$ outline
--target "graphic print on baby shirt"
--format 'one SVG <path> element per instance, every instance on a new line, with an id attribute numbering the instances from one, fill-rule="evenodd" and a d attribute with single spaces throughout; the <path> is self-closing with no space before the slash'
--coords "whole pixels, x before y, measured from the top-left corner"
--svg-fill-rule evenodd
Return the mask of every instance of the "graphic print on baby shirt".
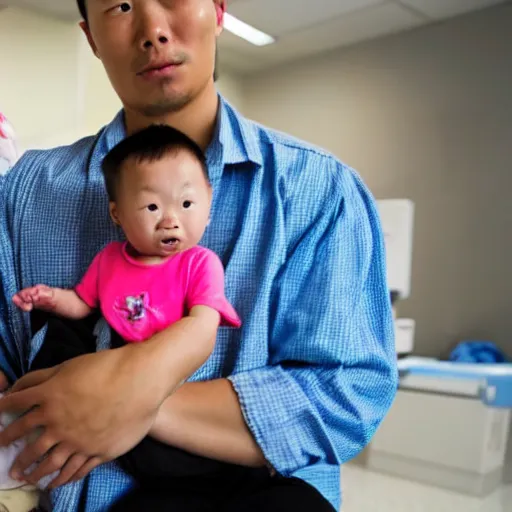
<path id="1" fill-rule="evenodd" d="M 135 293 L 129 292 L 125 295 L 118 295 L 114 301 L 112 310 L 113 316 L 110 322 L 117 332 L 121 336 L 128 342 L 138 342 L 145 341 L 164 327 L 165 316 L 162 312 L 161 305 L 153 303 L 151 294 L 146 291 L 142 292 L 135 291 Z"/>
<path id="2" fill-rule="evenodd" d="M 159 310 L 150 306 L 149 293 L 143 292 L 137 295 L 131 295 L 117 298 L 114 305 L 114 310 L 121 316 L 123 320 L 128 321 L 132 327 L 136 327 L 138 323 L 143 325 L 148 318 L 148 314 L 158 318 L 161 316 Z"/>
<path id="3" fill-rule="evenodd" d="M 145 316 L 148 303 L 147 297 L 147 293 L 143 293 L 138 296 L 129 296 L 125 298 L 124 311 L 126 315 L 127 313 L 127 318 L 130 322 L 134 322 L 140 320 Z"/>

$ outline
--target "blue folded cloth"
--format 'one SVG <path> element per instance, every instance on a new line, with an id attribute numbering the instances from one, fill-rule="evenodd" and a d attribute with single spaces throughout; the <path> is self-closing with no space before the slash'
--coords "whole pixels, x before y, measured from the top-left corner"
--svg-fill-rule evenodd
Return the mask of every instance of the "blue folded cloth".
<path id="1" fill-rule="evenodd" d="M 487 341 L 465 341 L 458 344 L 454 350 L 450 354 L 449 360 L 454 362 L 471 363 L 483 363 L 488 364 L 503 363 L 507 363 L 507 359 L 504 353 L 497 347 L 495 343 Z"/>

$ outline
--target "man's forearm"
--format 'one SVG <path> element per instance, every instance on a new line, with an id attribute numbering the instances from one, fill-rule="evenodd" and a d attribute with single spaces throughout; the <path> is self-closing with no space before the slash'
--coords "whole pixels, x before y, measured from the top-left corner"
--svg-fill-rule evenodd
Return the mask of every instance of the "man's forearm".
<path id="1" fill-rule="evenodd" d="M 161 441 L 195 454 L 236 464 L 254 467 L 264 466 L 266 462 L 261 450 L 255 441 L 244 420 L 238 398 L 230 382 L 225 378 L 212 381 L 185 383 L 162 404 L 150 434 Z"/>

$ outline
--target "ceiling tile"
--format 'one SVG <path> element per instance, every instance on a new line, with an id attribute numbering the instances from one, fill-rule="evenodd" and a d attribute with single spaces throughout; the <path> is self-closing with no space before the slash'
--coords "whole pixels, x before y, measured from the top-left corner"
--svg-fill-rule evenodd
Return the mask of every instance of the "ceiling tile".
<path id="1" fill-rule="evenodd" d="M 228 33 L 223 34 L 219 42 L 221 62 L 241 72 L 253 72 L 291 60 L 295 60 L 331 49 L 348 45 L 418 26 L 430 19 L 441 19 L 501 3 L 506 0 L 228 0 L 228 10 L 248 23 L 279 37 L 277 44 L 258 48 Z M 4 4 L 32 9 L 75 22 L 79 18 L 75 0 L 0 0 L 0 5 Z"/>
<path id="2" fill-rule="evenodd" d="M 261 48 L 240 42 L 228 33 L 219 46 L 221 54 L 228 62 L 231 52 L 246 56 L 240 70 L 246 72 L 255 72 L 266 66 L 270 66 L 316 54 L 339 47 L 354 44 L 358 42 L 416 27 L 425 23 L 425 18 L 415 14 L 409 10 L 393 3 L 389 3 L 345 15 L 323 24 L 296 32 L 283 37 L 277 44 Z"/>
<path id="3" fill-rule="evenodd" d="M 219 61 L 222 66 L 226 66 L 230 69 L 238 71 L 242 73 L 265 67 L 269 52 L 264 51 L 264 47 L 257 47 L 241 39 L 226 31 L 220 36 L 218 47 L 219 49 Z M 271 45 L 275 49 L 277 45 Z"/>
<path id="4" fill-rule="evenodd" d="M 240 19 L 271 35 L 278 37 L 296 30 L 323 22 L 350 12 L 387 2 L 389 0 L 239 0 L 233 3 L 228 2 L 228 11 Z"/>
<path id="5" fill-rule="evenodd" d="M 485 8 L 502 3 L 506 0 L 399 0 L 403 4 L 409 6 L 417 10 L 434 19 L 442 19 L 470 12 L 476 10 Z"/>

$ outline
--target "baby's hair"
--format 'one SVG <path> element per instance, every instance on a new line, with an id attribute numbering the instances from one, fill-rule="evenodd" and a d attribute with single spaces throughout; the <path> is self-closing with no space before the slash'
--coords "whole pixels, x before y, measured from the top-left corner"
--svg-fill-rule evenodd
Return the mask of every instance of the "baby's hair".
<path id="1" fill-rule="evenodd" d="M 181 151 L 187 151 L 200 162 L 207 184 L 209 182 L 207 165 L 205 155 L 199 146 L 191 139 L 181 132 L 167 125 L 152 125 L 127 137 L 114 147 L 103 160 L 102 167 L 108 196 L 110 201 L 115 201 L 117 185 L 120 178 L 123 165 L 128 159 L 133 159 L 137 162 L 152 162 L 157 161 L 168 155 L 174 155 Z"/>

